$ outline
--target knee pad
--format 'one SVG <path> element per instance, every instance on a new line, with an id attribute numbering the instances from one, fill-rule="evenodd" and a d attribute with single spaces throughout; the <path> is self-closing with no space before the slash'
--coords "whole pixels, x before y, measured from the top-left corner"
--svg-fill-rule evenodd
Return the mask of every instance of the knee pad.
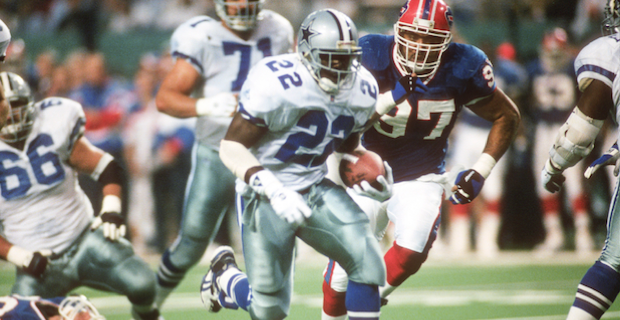
<path id="1" fill-rule="evenodd" d="M 394 242 L 393 246 L 388 251 L 385 255 L 385 260 L 387 271 L 387 282 L 392 286 L 397 286 L 401 284 L 410 276 L 416 273 L 420 268 L 422 264 L 426 261 L 428 254 L 416 252 L 405 248 L 398 245 Z"/>
<path id="2" fill-rule="evenodd" d="M 149 266 L 137 257 L 133 257 L 111 270 L 114 280 L 109 284 L 113 290 L 125 295 L 132 304 L 137 305 L 152 305 L 155 299 L 156 291 L 156 278 L 154 273 L 150 270 Z"/>

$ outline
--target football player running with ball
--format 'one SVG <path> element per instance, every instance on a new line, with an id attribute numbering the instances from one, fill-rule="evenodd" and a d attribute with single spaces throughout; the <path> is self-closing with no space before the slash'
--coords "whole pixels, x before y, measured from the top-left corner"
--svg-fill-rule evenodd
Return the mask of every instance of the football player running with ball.
<path id="1" fill-rule="evenodd" d="M 86 119 L 80 103 L 65 98 L 53 97 L 34 103 L 32 93 L 26 82 L 16 74 L 3 71 L 0 75 L 0 85 L 9 104 L 7 122 L 0 130 L 0 219 L 3 235 L 0 239 L 0 257 L 16 265 L 16 278 L 11 293 L 26 296 L 40 296 L 44 298 L 63 296 L 82 285 L 126 295 L 132 305 L 132 316 L 138 320 L 157 320 L 160 314 L 153 306 L 155 295 L 155 277 L 149 266 L 134 253 L 130 243 L 124 237 L 126 227 L 121 212 L 121 185 L 126 174 L 112 156 L 95 147 L 83 136 Z M 87 173 L 103 186 L 103 200 L 101 212 L 94 218 L 92 204 L 78 184 L 77 172 Z"/>
<path id="2" fill-rule="evenodd" d="M 604 10 L 605 18 L 602 25 L 604 35 L 585 46 L 577 56 L 574 65 L 580 90 L 582 94 L 578 101 L 577 105 L 560 130 L 550 151 L 550 155 L 541 174 L 543 186 L 550 192 L 558 192 L 565 180 L 563 171 L 575 165 L 592 151 L 597 136 L 609 114 L 613 115 L 616 122 L 620 121 L 620 79 L 619 75 L 620 69 L 620 0 L 609 0 Z M 578 286 L 576 296 L 566 320 L 587 320 L 600 319 L 614 301 L 620 291 L 620 213 L 618 184 L 616 183 L 608 214 L 607 235 L 604 248 L 598 260 L 588 270 Z M 588 169 L 585 176 L 590 177 L 591 173 Z M 616 164 L 615 160 L 608 163 Z"/>
<path id="3" fill-rule="evenodd" d="M 204 277 L 201 295 L 206 306 L 213 312 L 223 307 L 247 309 L 253 319 L 283 319 L 288 315 L 293 291 L 294 251 L 296 236 L 321 253 L 339 262 L 349 275 L 346 309 L 352 319 L 378 319 L 380 309 L 379 286 L 385 282 L 385 271 L 378 242 L 372 235 L 366 215 L 341 188 L 326 178 L 326 159 L 334 150 L 351 151 L 359 145 L 359 135 L 374 112 L 378 94 L 377 82 L 360 63 L 361 49 L 358 45 L 357 30 L 352 20 L 341 12 L 329 9 L 314 12 L 305 18 L 298 33 L 297 53 L 264 59 L 252 69 L 240 95 L 240 110 L 235 116 L 220 148 L 221 161 L 237 176 L 237 202 L 242 228 L 242 238 L 247 276 L 236 267 L 232 250 L 223 246 L 214 256 L 209 273 Z"/>
<path id="4" fill-rule="evenodd" d="M 157 94 L 156 101 L 159 111 L 178 118 L 197 117 L 195 132 L 196 141 L 192 153 L 192 166 L 186 190 L 182 221 L 179 234 L 173 245 L 164 252 L 157 272 L 157 305 L 161 306 L 170 293 L 178 286 L 189 269 L 199 262 L 209 244 L 214 238 L 227 211 L 234 206 L 235 188 L 235 177 L 222 163 L 219 157 L 219 146 L 237 107 L 237 96 L 252 66 L 264 57 L 291 52 L 293 47 L 293 28 L 285 18 L 271 10 L 262 10 L 265 0 L 215 0 L 216 11 L 221 21 L 205 16 L 194 17 L 177 28 L 171 37 L 171 53 L 176 63 L 164 80 Z"/>
<path id="5" fill-rule="evenodd" d="M 491 170 L 515 138 L 520 117 L 517 107 L 495 84 L 492 66 L 485 54 L 474 46 L 452 42 L 451 26 L 453 19 L 450 8 L 441 0 L 408 0 L 401 9 L 400 17 L 394 26 L 394 36 L 372 34 L 361 38 L 362 63 L 377 79 L 382 99 L 391 99 L 390 103 L 379 101 L 376 112 L 383 116 L 362 137 L 364 147 L 379 154 L 392 167 L 394 180 L 393 195 L 388 200 L 381 203 L 365 197 L 356 196 L 356 201 L 376 224 L 375 233 L 380 236 L 389 219 L 395 224 L 395 241 L 384 257 L 387 270 L 387 283 L 379 289 L 384 299 L 410 276 L 416 273 L 427 258 L 440 222 L 440 209 L 444 193 L 456 204 L 469 203 L 477 196 Z M 478 161 L 469 169 L 450 175 L 445 174 L 444 161 L 447 148 L 447 140 L 459 113 L 465 106 L 492 124 L 485 148 Z M 335 261 L 330 261 L 325 273 L 323 289 L 324 294 L 323 319 L 344 319 L 346 315 L 344 306 L 350 295 L 346 285 L 347 273 Z"/>

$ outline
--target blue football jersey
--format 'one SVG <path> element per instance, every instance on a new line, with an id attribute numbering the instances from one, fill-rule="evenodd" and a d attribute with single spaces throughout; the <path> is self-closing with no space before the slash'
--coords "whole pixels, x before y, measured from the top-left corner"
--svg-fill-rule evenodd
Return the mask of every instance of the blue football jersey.
<path id="1" fill-rule="evenodd" d="M 10 296 L 4 296 L 0 297 L 0 319 L 5 320 L 47 320 L 47 312 L 44 310 L 45 306 L 57 309 L 64 297 L 60 297 L 45 299 L 37 297 L 23 297 L 15 295 Z"/>
<path id="2" fill-rule="evenodd" d="M 492 65 L 485 54 L 477 48 L 468 44 L 452 43 L 443 54 L 439 68 L 434 76 L 426 83 L 429 90 L 423 94 L 411 94 L 404 102 L 400 103 L 364 134 L 363 143 L 367 149 L 377 152 L 392 167 L 395 182 L 411 180 L 429 173 L 444 173 L 445 160 L 448 144 L 448 137 L 454 126 L 457 116 L 464 106 L 493 93 L 496 88 Z M 402 76 L 394 62 L 395 48 L 393 36 L 371 34 L 360 38 L 360 45 L 363 50 L 362 63 L 376 78 L 381 92 L 392 90 L 395 84 Z"/>

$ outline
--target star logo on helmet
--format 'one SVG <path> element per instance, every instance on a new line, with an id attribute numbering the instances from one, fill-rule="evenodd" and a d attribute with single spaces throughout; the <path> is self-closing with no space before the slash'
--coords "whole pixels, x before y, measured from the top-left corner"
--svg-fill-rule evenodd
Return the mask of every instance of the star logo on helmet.
<path id="1" fill-rule="evenodd" d="M 302 39 L 301 37 L 300 41 L 304 41 L 308 43 L 309 43 L 309 38 L 313 36 L 319 34 L 316 32 L 314 32 L 310 30 L 310 25 L 313 23 L 311 23 L 306 27 L 302 27 L 301 29 L 302 35 Z"/>

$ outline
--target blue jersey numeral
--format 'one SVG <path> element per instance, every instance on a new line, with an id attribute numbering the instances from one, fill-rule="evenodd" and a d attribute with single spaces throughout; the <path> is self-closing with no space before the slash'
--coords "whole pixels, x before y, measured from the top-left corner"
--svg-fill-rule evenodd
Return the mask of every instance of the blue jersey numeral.
<path id="1" fill-rule="evenodd" d="M 239 68 L 237 78 L 231 83 L 231 91 L 240 91 L 241 88 L 246 79 L 251 67 L 251 59 L 252 47 L 248 45 L 233 42 L 223 41 L 223 50 L 225 55 L 232 55 L 239 51 L 241 55 L 239 62 Z M 272 55 L 270 38 L 261 38 L 257 43 L 257 48 L 263 53 L 263 57 L 271 56 Z"/>
<path id="2" fill-rule="evenodd" d="M 48 152 L 40 155 L 37 148 L 52 146 L 53 142 L 51 136 L 45 134 L 41 134 L 32 141 L 27 150 L 27 153 L 35 178 L 39 184 L 52 185 L 65 178 L 65 172 L 57 154 L 53 152 Z M 9 151 L 2 151 L 0 154 L 0 193 L 2 197 L 8 200 L 25 195 L 32 186 L 28 173 L 24 168 L 17 166 L 5 166 L 8 164 L 17 162 L 20 160 L 18 155 Z M 13 184 L 17 182 L 18 186 L 9 186 L 9 183 Z"/>
<path id="3" fill-rule="evenodd" d="M 297 152 L 301 147 L 311 149 L 315 148 L 324 141 L 329 127 L 329 121 L 324 112 L 315 110 L 307 112 L 298 122 L 297 126 L 313 132 L 299 132 L 291 135 L 274 157 L 284 162 L 293 162 L 308 167 L 315 167 L 323 164 L 327 158 L 350 134 L 354 126 L 354 121 L 353 117 L 341 115 L 332 122 L 330 134 L 334 137 L 326 146 L 322 154 L 318 155 L 314 154 L 303 154 Z"/>

